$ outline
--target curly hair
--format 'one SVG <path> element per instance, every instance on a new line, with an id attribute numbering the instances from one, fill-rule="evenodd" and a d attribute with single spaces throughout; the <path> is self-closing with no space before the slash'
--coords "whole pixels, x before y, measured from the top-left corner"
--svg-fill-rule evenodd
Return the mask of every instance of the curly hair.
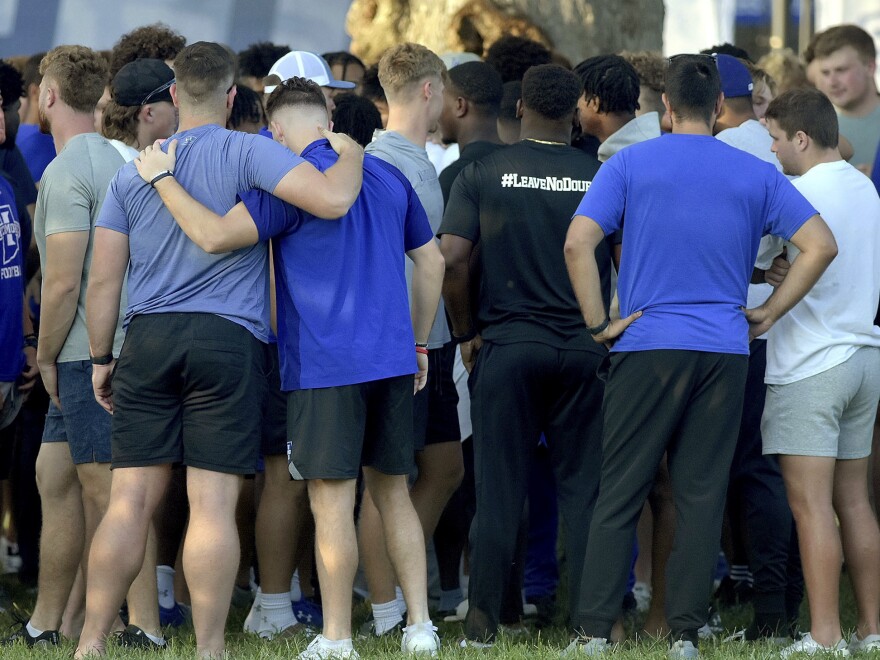
<path id="1" fill-rule="evenodd" d="M 752 61 L 752 59 L 747 51 L 742 48 L 726 42 L 725 43 L 713 46 L 709 48 L 701 50 L 699 54 L 724 54 L 741 59 Z"/>
<path id="2" fill-rule="evenodd" d="M 13 103 L 24 95 L 24 88 L 22 76 L 18 70 L 8 62 L 4 60 L 0 60 L 0 95 L 2 95 L 2 106 L 6 107 Z"/>
<path id="3" fill-rule="evenodd" d="M 348 93 L 334 97 L 336 106 L 332 117 L 335 131 L 348 135 L 365 148 L 372 140 L 375 130 L 383 128 L 380 112 L 373 102 L 366 98 L 352 93 Z"/>
<path id="4" fill-rule="evenodd" d="M 110 78 L 112 79 L 124 65 L 141 58 L 150 58 L 168 61 L 173 60 L 186 45 L 186 38 L 161 22 L 137 28 L 122 36 L 111 50 L 110 65 Z"/>
<path id="5" fill-rule="evenodd" d="M 482 111 L 493 115 L 497 115 L 504 91 L 500 75 L 489 65 L 483 62 L 466 62 L 450 69 L 448 73 L 450 85 L 458 94 L 482 109 Z"/>
<path id="6" fill-rule="evenodd" d="M 620 56 L 627 60 L 633 67 L 638 75 L 640 84 L 657 93 L 662 93 L 664 90 L 664 81 L 666 70 L 666 60 L 661 53 L 653 51 L 639 51 L 635 52 L 625 51 L 621 51 Z"/>
<path id="7" fill-rule="evenodd" d="M 251 76 L 260 80 L 266 76 L 274 63 L 279 59 L 291 51 L 290 46 L 275 44 L 271 42 L 256 42 L 238 53 L 239 72 L 241 76 Z"/>
<path id="8" fill-rule="evenodd" d="M 138 139 L 139 116 L 142 106 L 122 106 L 111 99 L 105 108 L 102 121 L 102 135 L 108 139 L 115 139 L 129 145 L 137 145 Z"/>
<path id="9" fill-rule="evenodd" d="M 581 80 L 583 93 L 588 100 L 595 98 L 599 100 L 598 111 L 602 113 L 623 113 L 634 114 L 639 107 L 640 84 L 638 75 L 634 67 L 625 59 L 618 55 L 599 55 L 583 61 L 575 67 L 574 72 Z"/>
<path id="10" fill-rule="evenodd" d="M 559 120 L 572 115 L 583 90 L 580 80 L 575 74 L 561 66 L 553 64 L 546 64 L 530 68 L 526 73 L 522 81 L 522 102 L 523 106 L 532 110 L 549 120 Z"/>
<path id="11" fill-rule="evenodd" d="M 485 61 L 492 66 L 501 76 L 504 83 L 517 80 L 522 80 L 529 67 L 552 63 L 552 55 L 551 51 L 540 43 L 524 37 L 507 35 L 502 37 L 490 46 L 486 53 Z"/>
<path id="12" fill-rule="evenodd" d="M 777 87 L 776 92 L 781 93 L 793 89 L 801 89 L 811 87 L 807 79 L 805 67 L 801 61 L 792 49 L 787 48 L 770 52 L 759 59 L 758 66 L 765 71 L 775 82 Z"/>
<path id="13" fill-rule="evenodd" d="M 235 130 L 245 121 L 251 121 L 260 124 L 265 125 L 266 121 L 261 96 L 247 86 L 242 85 L 237 88 L 237 93 L 234 99 L 231 113 L 227 123 L 230 129 Z"/>

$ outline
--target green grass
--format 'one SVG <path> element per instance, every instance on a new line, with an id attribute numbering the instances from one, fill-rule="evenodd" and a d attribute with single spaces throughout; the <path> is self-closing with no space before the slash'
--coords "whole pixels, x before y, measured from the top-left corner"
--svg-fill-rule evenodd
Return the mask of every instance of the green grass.
<path id="1" fill-rule="evenodd" d="M 537 631 L 530 628 L 528 634 L 512 637 L 501 634 L 493 649 L 486 651 L 457 649 L 456 643 L 462 634 L 461 623 L 441 623 L 439 627 L 443 646 L 441 653 L 443 658 L 542 660 L 560 657 L 560 652 L 568 643 L 568 631 L 562 626 Z M 294 658 L 310 641 L 311 637 L 266 642 L 240 632 L 247 610 L 238 608 L 231 611 L 227 628 L 227 649 L 229 658 L 252 660 Z M 777 657 L 778 648 L 766 643 L 745 644 L 712 641 L 701 643 L 701 657 L 711 660 L 727 660 L 735 658 L 769 659 Z M 195 656 L 195 642 L 191 627 L 170 632 L 168 650 L 159 656 L 155 653 L 109 647 L 109 658 L 163 658 L 168 660 L 191 659 Z M 630 642 L 623 643 L 610 657 L 621 660 L 666 658 L 667 643 L 660 641 Z M 49 650 L 31 650 L 21 646 L 0 649 L 0 658 L 14 660 L 21 658 L 61 659 L 70 660 L 75 646 L 74 641 L 66 641 L 60 648 Z M 355 647 L 364 659 L 372 658 L 387 659 L 404 657 L 399 648 L 399 638 L 362 641 L 355 640 Z M 722 620 L 727 635 L 744 627 L 752 614 L 748 605 L 722 611 Z M 841 592 L 842 621 L 845 631 L 855 626 L 855 610 L 848 582 L 844 576 Z M 0 578 L 26 612 L 32 606 L 34 597 L 19 589 L 11 578 Z M 366 618 L 367 606 L 361 605 L 355 610 L 355 624 L 361 623 Z M 12 629 L 13 619 L 9 613 L 0 614 L 0 624 L 8 624 Z M 806 626 L 808 619 L 805 606 L 801 623 Z M 862 658 L 880 658 L 877 652 Z"/>

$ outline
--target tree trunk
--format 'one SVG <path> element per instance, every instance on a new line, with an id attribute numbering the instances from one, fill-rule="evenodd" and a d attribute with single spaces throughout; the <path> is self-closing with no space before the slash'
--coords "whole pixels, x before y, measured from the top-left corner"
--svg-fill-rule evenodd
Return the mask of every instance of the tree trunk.
<path id="1" fill-rule="evenodd" d="M 661 50 L 664 9 L 663 0 L 354 0 L 347 16 L 347 29 L 352 38 L 351 50 L 367 62 L 375 62 L 387 48 L 406 40 L 421 43 L 438 53 L 468 51 L 481 54 L 503 34 L 521 35 L 540 41 L 574 63 L 592 55 L 629 50 Z"/>

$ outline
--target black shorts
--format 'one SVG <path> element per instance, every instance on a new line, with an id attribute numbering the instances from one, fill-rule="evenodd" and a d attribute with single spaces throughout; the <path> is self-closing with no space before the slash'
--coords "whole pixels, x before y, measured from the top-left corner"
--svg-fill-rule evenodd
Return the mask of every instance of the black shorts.
<path id="1" fill-rule="evenodd" d="M 277 344 L 270 344 L 267 349 L 269 368 L 267 391 L 264 403 L 262 422 L 262 430 L 261 453 L 265 456 L 280 455 L 287 453 L 287 426 L 286 422 L 287 412 L 287 402 L 285 394 L 281 390 L 280 368 Z"/>
<path id="2" fill-rule="evenodd" d="M 252 473 L 256 469 L 262 422 L 262 409 L 266 388 L 266 347 L 244 327 L 213 314 L 197 313 L 140 314 L 132 319 L 112 380 L 114 411 L 112 422 L 112 468 L 180 463 L 212 471 L 236 474 Z"/>
<path id="3" fill-rule="evenodd" d="M 450 342 L 440 348 L 431 350 L 429 354 L 429 367 L 427 384 L 414 398 L 414 449 L 419 452 L 427 445 L 462 440 L 457 409 L 459 399 L 453 376 L 454 361 L 457 348 L 456 343 Z"/>
<path id="4" fill-rule="evenodd" d="M 295 479 L 355 479 L 364 465 L 386 474 L 409 474 L 413 467 L 412 421 L 413 375 L 396 377 L 346 386 L 298 390 L 288 393 L 288 453 L 290 474 Z"/>

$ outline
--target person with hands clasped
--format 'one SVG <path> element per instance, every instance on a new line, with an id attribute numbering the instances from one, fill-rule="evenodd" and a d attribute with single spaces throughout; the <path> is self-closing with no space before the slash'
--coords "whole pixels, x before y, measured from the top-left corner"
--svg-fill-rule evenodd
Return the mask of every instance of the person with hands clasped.
<path id="1" fill-rule="evenodd" d="M 671 658 L 698 658 L 698 629 L 706 623 L 710 583 L 717 555 L 729 470 L 738 432 L 747 368 L 749 338 L 763 333 L 808 291 L 837 253 L 834 238 L 815 210 L 774 166 L 712 138 L 712 127 L 723 103 L 718 69 L 712 56 L 682 55 L 669 59 L 663 100 L 673 120 L 673 133 L 627 147 L 604 163 L 575 213 L 565 245 L 565 261 L 587 325 L 596 342 L 611 342 L 604 402 L 604 436 L 601 484 L 589 535 L 580 592 L 572 595 L 575 638 L 567 650 L 571 654 L 596 655 L 608 651 L 611 628 L 618 616 L 629 569 L 631 544 L 638 518 L 662 456 L 666 452 L 677 513 L 674 547 L 667 565 L 666 617 L 672 632 Z M 804 250 L 782 283 L 762 307 L 742 313 L 760 239 L 765 232 L 780 236 Z M 618 289 L 622 321 L 610 321 L 600 301 L 600 282 L 594 252 L 608 234 L 623 229 L 621 268 Z"/>
<path id="2" fill-rule="evenodd" d="M 157 182 L 155 187 L 169 211 L 190 239 L 207 252 L 220 253 L 244 249 L 272 237 L 277 289 L 278 339 L 283 389 L 288 397 L 289 472 L 295 480 L 307 480 L 316 527 L 316 556 L 323 600 L 324 629 L 302 654 L 301 658 L 358 657 L 351 643 L 351 595 L 358 558 L 353 518 L 356 478 L 361 467 L 381 514 L 388 550 L 406 600 L 409 619 L 402 642 L 404 652 L 435 655 L 440 644 L 428 615 L 425 558 L 420 525 L 408 494 L 407 477 L 413 466 L 412 396 L 426 385 L 429 352 L 425 346 L 439 301 L 444 265 L 422 205 L 406 178 L 394 167 L 368 154 L 364 161 L 362 190 L 351 210 L 336 222 L 327 222 L 261 191 L 240 193 L 241 201 L 223 216 L 204 207 L 172 178 Z M 337 153 L 354 145 L 349 137 L 330 132 L 326 106 L 318 84 L 296 76 L 278 85 L 268 98 L 266 108 L 274 138 L 322 171 L 337 161 Z M 172 140 L 165 154 L 158 146 L 148 147 L 134 163 L 145 182 L 174 167 L 178 144 Z M 405 256 L 414 261 L 412 311 L 410 316 L 404 267 Z"/>
<path id="3" fill-rule="evenodd" d="M 173 463 L 186 464 L 190 518 L 183 550 L 183 562 L 191 595 L 197 651 L 204 658 L 224 655 L 224 630 L 239 559 L 235 512 L 243 476 L 256 470 L 262 427 L 260 411 L 267 391 L 269 316 L 267 244 L 263 241 L 244 249 L 213 255 L 200 250 L 178 227 L 159 195 L 170 182 L 186 186 L 215 213 L 224 214 L 236 205 L 237 197 L 254 188 L 269 191 L 320 217 L 334 219 L 346 214 L 360 191 L 363 151 L 352 142 L 346 143 L 336 163 L 322 172 L 278 144 L 259 136 L 224 129 L 236 92 L 232 57 L 219 43 L 197 42 L 184 48 L 174 61 L 175 83 L 168 88 L 181 118 L 175 166 L 154 174 L 145 184 L 131 162 L 113 178 L 95 230 L 95 255 L 87 299 L 87 320 L 92 356 L 102 368 L 93 374 L 95 397 L 112 413 L 112 498 L 90 554 L 86 618 L 76 657 L 104 653 L 105 638 L 142 557 L 150 521 L 170 479 Z M 115 366 L 110 350 L 126 273 L 128 298 L 125 342 Z"/>

